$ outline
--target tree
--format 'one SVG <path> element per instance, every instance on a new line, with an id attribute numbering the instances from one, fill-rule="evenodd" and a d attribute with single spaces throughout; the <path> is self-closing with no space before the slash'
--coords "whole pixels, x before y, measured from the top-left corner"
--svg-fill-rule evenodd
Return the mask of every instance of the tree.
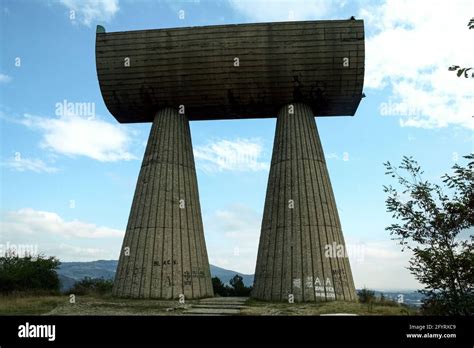
<path id="1" fill-rule="evenodd" d="M 367 303 L 367 304 L 375 301 L 375 292 L 364 287 L 363 289 L 359 290 L 357 294 L 359 299 L 359 302 L 362 303 Z"/>
<path id="2" fill-rule="evenodd" d="M 361 291 L 360 289 L 357 294 L 359 298 L 359 302 L 367 305 L 368 311 L 372 311 L 373 306 L 375 301 L 376 301 L 375 292 L 364 287 Z"/>
<path id="3" fill-rule="evenodd" d="M 230 281 L 231 286 L 233 287 L 235 296 L 250 296 L 251 290 L 252 292 L 252 286 L 248 287 L 243 283 L 243 279 L 240 275 L 236 274 Z"/>
<path id="4" fill-rule="evenodd" d="M 243 278 L 240 275 L 236 274 L 230 281 L 230 285 L 233 287 L 235 296 L 249 296 L 251 291 L 251 287 L 246 287 L 243 282 Z"/>
<path id="5" fill-rule="evenodd" d="M 60 263 L 55 257 L 45 257 L 44 255 L 19 257 L 13 252 L 7 251 L 6 255 L 0 258 L 0 292 L 5 293 L 10 293 L 16 291 L 20 291 L 43 290 L 55 292 L 59 292 L 60 282 L 56 270 Z"/>
<path id="6" fill-rule="evenodd" d="M 243 278 L 237 274 L 229 281 L 230 285 L 225 284 L 217 277 L 213 277 L 212 280 L 214 294 L 225 297 L 230 296 L 249 296 L 252 289 L 252 287 L 246 287 L 243 282 Z"/>
<path id="7" fill-rule="evenodd" d="M 228 296 L 228 287 L 226 287 L 218 277 L 213 277 L 212 279 L 212 283 L 215 296 L 216 295 L 218 295 L 223 297 Z"/>
<path id="8" fill-rule="evenodd" d="M 474 313 L 474 258 L 473 235 L 466 236 L 468 231 L 474 226 L 474 153 L 463 157 L 470 161 L 466 166 L 454 165 L 452 175 L 446 174 L 441 177 L 445 188 L 422 179 L 423 172 L 417 162 L 411 157 L 403 157 L 402 163 L 397 167 L 388 162 L 384 164 L 387 170 L 386 174 L 396 179 L 401 189 L 401 194 L 392 186 L 384 186 L 384 192 L 388 194 L 386 201 L 387 210 L 399 223 L 392 224 L 386 228 L 402 246 L 402 252 L 406 248 L 414 251 L 408 268 L 418 281 L 425 286 L 420 292 L 426 296 L 422 308 L 426 314 L 467 315 Z M 407 173 L 406 177 L 399 174 L 398 169 Z"/>

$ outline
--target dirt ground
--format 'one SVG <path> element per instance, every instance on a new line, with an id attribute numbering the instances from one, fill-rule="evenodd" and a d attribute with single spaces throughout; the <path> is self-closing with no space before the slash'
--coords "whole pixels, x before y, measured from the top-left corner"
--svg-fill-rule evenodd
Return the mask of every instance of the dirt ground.
<path id="1" fill-rule="evenodd" d="M 215 298 L 199 300 L 190 300 L 180 303 L 176 300 L 157 300 L 119 299 L 108 296 L 75 296 L 75 302 L 71 303 L 70 297 L 66 295 L 54 296 L 20 296 L 0 296 L 0 315 L 127 315 L 245 315 L 313 315 L 342 314 L 365 315 L 417 315 L 417 310 L 413 308 L 394 304 L 390 305 L 383 305 L 375 304 L 371 306 L 364 304 L 339 301 L 316 303 L 273 303 L 244 298 Z"/>

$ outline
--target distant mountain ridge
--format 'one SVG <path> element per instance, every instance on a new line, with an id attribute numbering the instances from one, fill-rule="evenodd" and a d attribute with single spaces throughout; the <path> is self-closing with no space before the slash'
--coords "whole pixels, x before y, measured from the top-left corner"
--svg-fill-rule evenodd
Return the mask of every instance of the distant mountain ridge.
<path id="1" fill-rule="evenodd" d="M 65 291 L 71 288 L 75 282 L 81 280 L 86 277 L 95 278 L 114 279 L 118 261 L 116 260 L 96 260 L 98 261 L 80 262 L 62 262 L 57 271 L 61 284 L 61 290 Z M 247 286 L 253 285 L 254 276 L 226 269 L 212 265 L 210 265 L 211 277 L 217 277 L 224 283 L 228 283 L 237 274 L 242 276 L 244 284 Z"/>

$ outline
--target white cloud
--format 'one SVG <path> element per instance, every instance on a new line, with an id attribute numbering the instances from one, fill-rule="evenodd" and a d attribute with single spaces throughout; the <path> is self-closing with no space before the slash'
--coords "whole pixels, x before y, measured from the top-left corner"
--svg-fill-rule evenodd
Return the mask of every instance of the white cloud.
<path id="1" fill-rule="evenodd" d="M 87 26 L 91 26 L 91 24 L 96 24 L 92 22 L 107 22 L 111 20 L 119 10 L 119 0 L 60 0 L 60 3 L 65 6 L 70 10 L 74 11 L 76 19 L 77 19 L 83 24 Z"/>
<path id="2" fill-rule="evenodd" d="M 123 231 L 76 220 L 66 221 L 56 213 L 25 208 L 20 210 L 7 212 L 2 215 L 0 223 L 0 253 L 13 249 L 19 251 L 26 251 L 33 254 L 43 254 L 47 256 L 55 256 L 64 261 L 90 261 L 100 259 L 117 259 L 123 238 Z"/>
<path id="3" fill-rule="evenodd" d="M 260 160 L 263 153 L 263 147 L 259 140 L 245 139 L 238 139 L 234 141 L 228 140 L 220 140 L 204 145 L 194 147 L 194 154 L 198 167 L 207 172 L 236 171 L 259 171 L 269 169 L 269 164 Z"/>
<path id="4" fill-rule="evenodd" d="M 15 211 L 11 211 L 6 213 L 3 220 L 0 224 L 1 230 L 12 235 L 18 234 L 31 236 L 52 235 L 67 238 L 93 238 L 122 237 L 125 232 L 110 228 L 97 226 L 94 224 L 83 222 L 77 220 L 65 221 L 57 214 L 53 212 L 41 211 L 29 208 L 25 208 Z"/>
<path id="5" fill-rule="evenodd" d="M 63 261 L 93 261 L 102 259 L 111 259 L 116 260 L 118 257 L 118 248 L 116 253 L 108 247 L 108 249 L 91 247 L 82 247 L 74 245 L 63 243 L 58 244 L 49 244 L 43 245 L 42 252 L 46 255 L 52 255 L 58 258 Z"/>
<path id="6" fill-rule="evenodd" d="M 18 157 L 10 159 L 0 164 L 1 165 L 12 169 L 20 172 L 31 171 L 38 173 L 53 173 L 58 171 L 58 169 L 54 167 L 49 166 L 44 162 L 40 159 L 33 159 L 23 158 L 19 155 Z"/>
<path id="7" fill-rule="evenodd" d="M 453 125 L 474 130 L 474 120 L 472 114 L 474 91 L 472 87 L 473 79 L 458 78 L 455 73 L 447 70 L 452 64 L 464 67 L 472 67 L 474 63 L 472 59 L 474 51 L 471 44 L 474 30 L 468 30 L 467 24 L 474 9 L 473 1 L 463 0 L 452 2 L 440 0 L 430 1 L 428 5 L 425 0 L 387 0 L 382 2 L 378 1 L 365 1 L 360 3 L 357 17 L 365 20 L 366 32 L 366 73 L 364 87 L 371 89 L 380 89 L 388 88 L 390 98 L 385 102 L 397 105 L 406 112 L 392 112 L 391 114 L 400 117 L 400 126 L 407 127 L 438 128 Z M 291 10 L 294 20 L 335 19 L 346 1 L 301 1 L 283 0 L 270 2 L 263 0 L 250 1 L 232 0 L 228 3 L 237 11 L 247 18 L 254 21 L 289 21 Z"/>
<path id="8" fill-rule="evenodd" d="M 329 153 L 326 157 L 327 161 L 328 159 L 343 160 L 345 162 L 349 161 L 350 157 L 348 152 L 343 152 L 341 156 L 340 156 L 336 153 Z"/>
<path id="9" fill-rule="evenodd" d="M 87 118 L 70 115 L 65 115 L 58 118 L 48 118 L 25 114 L 20 123 L 30 128 L 38 130 L 42 133 L 41 147 L 60 154 L 72 156 L 85 156 L 102 162 L 137 159 L 128 150 L 131 140 L 127 132 L 121 126 L 111 124 L 96 118 Z"/>
<path id="10" fill-rule="evenodd" d="M 472 117 L 473 96 L 472 79 L 458 78 L 455 73 L 448 71 L 450 65 L 472 66 L 472 42 L 474 31 L 468 30 L 467 24 L 474 9 L 471 0 L 453 2 L 439 1 L 408 0 L 387 0 L 382 4 L 378 3 L 360 10 L 359 16 L 365 20 L 367 32 L 366 43 L 366 65 L 365 87 L 375 89 L 389 88 L 392 97 L 387 102 L 401 105 L 403 109 L 411 111 L 399 116 L 401 126 L 433 128 L 455 125 L 474 129 L 474 121 Z"/>
<path id="11" fill-rule="evenodd" d="M 13 79 L 8 75 L 0 73 L 0 83 L 8 83 Z"/>
<path id="12" fill-rule="evenodd" d="M 235 270 L 247 274 L 253 274 L 255 268 L 260 232 L 261 218 L 261 214 L 250 208 L 241 204 L 235 204 L 227 208 L 218 210 L 209 216 L 204 216 L 204 221 L 207 247 L 210 263 L 217 266 Z"/>
<path id="13" fill-rule="evenodd" d="M 254 274 L 259 242 L 262 216 L 256 211 L 240 203 L 223 209 L 217 210 L 209 216 L 204 216 L 205 234 L 210 264 L 249 274 Z M 392 240 L 363 240 L 351 238 L 346 238 L 346 249 L 348 253 L 356 287 L 361 288 L 365 286 L 374 289 L 416 289 L 421 287 L 407 269 L 411 255 L 410 251 L 401 252 L 401 248 L 397 242 Z"/>
<path id="14" fill-rule="evenodd" d="M 327 15 L 332 8 L 331 4 L 335 4 L 324 0 L 277 0 L 269 2 L 268 0 L 230 0 L 229 3 L 232 8 L 251 20 L 262 22 L 278 21 L 299 20 L 308 20 L 317 18 L 321 18 Z M 341 7 L 345 5 L 343 1 L 337 1 Z"/>
<path id="15" fill-rule="evenodd" d="M 409 260 L 412 255 L 409 250 L 401 251 L 401 247 L 397 242 L 392 240 L 370 241 L 351 240 L 350 237 L 347 241 L 347 247 L 350 252 L 351 247 L 356 250 L 356 255 L 349 254 L 350 263 L 356 288 L 361 288 L 365 287 L 378 290 L 417 289 L 422 287 L 407 268 L 409 265 Z"/>

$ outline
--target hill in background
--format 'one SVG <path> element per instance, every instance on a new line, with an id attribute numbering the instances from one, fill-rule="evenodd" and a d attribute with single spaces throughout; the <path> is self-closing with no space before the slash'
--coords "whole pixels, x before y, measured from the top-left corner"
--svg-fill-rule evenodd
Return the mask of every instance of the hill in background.
<path id="1" fill-rule="evenodd" d="M 66 291 L 72 287 L 76 281 L 81 280 L 86 277 L 95 278 L 114 279 L 118 261 L 116 260 L 96 260 L 98 261 L 82 262 L 62 262 L 57 272 L 59 276 L 61 284 L 61 290 Z M 244 284 L 247 286 L 252 286 L 253 282 L 254 276 L 245 274 L 231 270 L 229 270 L 212 265 L 210 265 L 211 276 L 220 278 L 221 281 L 228 284 L 230 280 L 237 274 L 242 276 Z"/>

